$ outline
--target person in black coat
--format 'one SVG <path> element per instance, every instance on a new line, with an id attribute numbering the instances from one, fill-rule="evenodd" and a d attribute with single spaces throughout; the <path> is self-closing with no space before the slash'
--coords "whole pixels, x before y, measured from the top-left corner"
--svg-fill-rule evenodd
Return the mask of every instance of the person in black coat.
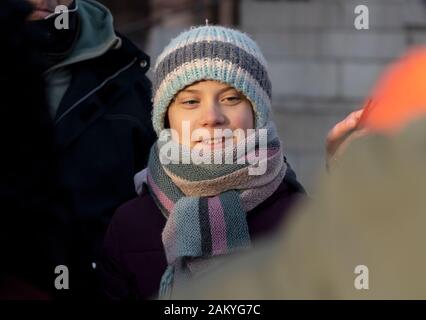
<path id="1" fill-rule="evenodd" d="M 0 88 L 1 92 L 0 125 L 0 143 L 2 150 L 0 161 L 0 216 L 0 250 L 1 254 L 0 275 L 0 299 L 53 299 L 57 293 L 54 287 L 55 266 L 66 262 L 66 240 L 69 236 L 66 212 L 64 208 L 65 201 L 62 197 L 55 172 L 56 157 L 54 147 L 53 124 L 48 110 L 42 77 L 41 58 L 37 53 L 33 30 L 25 26 L 25 19 L 31 12 L 31 7 L 23 1 L 4 0 L 0 4 L 0 35 L 3 47 L 0 53 Z"/>
<path id="2" fill-rule="evenodd" d="M 69 6 L 69 27 L 57 30 L 54 23 L 58 17 L 54 12 L 52 1 L 30 0 L 35 9 L 28 24 L 41 32 L 38 42 L 46 60 L 44 75 L 47 87 L 47 96 L 50 114 L 54 122 L 55 145 L 58 151 L 58 171 L 65 194 L 69 197 L 70 225 L 72 232 L 69 266 L 70 278 L 70 292 L 75 292 L 75 297 L 91 297 L 96 295 L 96 282 L 95 269 L 105 231 L 114 212 L 118 206 L 136 195 L 133 185 L 133 176 L 146 165 L 148 152 L 155 138 L 150 119 L 152 106 L 150 93 L 151 83 L 145 74 L 149 68 L 149 57 L 124 37 L 114 30 L 112 16 L 108 9 L 93 0 L 61 0 L 53 3 Z"/>

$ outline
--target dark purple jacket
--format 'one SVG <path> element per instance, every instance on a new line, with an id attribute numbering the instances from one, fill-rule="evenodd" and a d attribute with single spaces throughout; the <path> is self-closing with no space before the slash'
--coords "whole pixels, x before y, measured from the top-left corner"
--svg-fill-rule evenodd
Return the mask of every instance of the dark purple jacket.
<path id="1" fill-rule="evenodd" d="M 108 299 L 143 299 L 156 298 L 161 278 L 166 268 L 167 263 L 162 241 L 161 234 L 166 222 L 165 218 L 148 192 L 146 190 L 138 197 L 126 203 L 119 208 L 113 217 L 105 238 L 102 257 L 98 270 L 104 291 Z M 283 182 L 274 194 L 247 214 L 247 220 L 251 239 L 257 239 L 263 235 L 271 233 L 276 227 L 280 225 L 297 198 L 304 194 L 304 188 L 296 181 L 294 173 L 290 170 Z"/>

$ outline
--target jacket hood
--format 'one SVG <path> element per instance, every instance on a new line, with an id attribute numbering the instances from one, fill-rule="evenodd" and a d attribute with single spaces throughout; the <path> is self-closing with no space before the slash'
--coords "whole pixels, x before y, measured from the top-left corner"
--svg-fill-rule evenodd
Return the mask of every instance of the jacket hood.
<path id="1" fill-rule="evenodd" d="M 84 61 L 98 57 L 113 48 L 117 48 L 121 46 L 121 40 L 116 34 L 114 30 L 112 14 L 106 7 L 95 1 L 91 0 L 76 0 L 81 26 L 81 32 L 74 49 L 65 60 L 49 69 L 49 71 L 71 65 L 75 63 Z"/>

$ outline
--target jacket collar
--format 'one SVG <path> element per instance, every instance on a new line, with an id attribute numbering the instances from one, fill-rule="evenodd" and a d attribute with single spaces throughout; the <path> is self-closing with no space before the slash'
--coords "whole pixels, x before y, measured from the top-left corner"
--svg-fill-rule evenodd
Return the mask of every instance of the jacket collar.
<path id="1" fill-rule="evenodd" d="M 57 141 L 60 146 L 65 147 L 80 135 L 83 131 L 108 110 L 110 103 L 128 87 L 140 80 L 141 72 L 144 73 L 149 69 L 149 57 L 134 46 L 131 42 L 122 37 L 122 44 L 120 48 L 111 50 L 106 53 L 101 57 L 79 63 L 73 66 L 72 71 L 73 77 L 70 85 L 60 104 L 55 120 L 55 125 L 57 132 Z"/>

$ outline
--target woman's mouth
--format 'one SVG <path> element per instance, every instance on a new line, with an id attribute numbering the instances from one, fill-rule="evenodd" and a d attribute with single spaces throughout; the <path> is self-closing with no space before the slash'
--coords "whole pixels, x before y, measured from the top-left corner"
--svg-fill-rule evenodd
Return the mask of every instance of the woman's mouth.
<path id="1" fill-rule="evenodd" d="M 230 138 L 222 137 L 217 137 L 219 138 L 214 138 L 202 140 L 197 142 L 196 147 L 204 149 L 219 149 L 223 148 L 228 144 L 226 143 L 230 143 Z"/>

